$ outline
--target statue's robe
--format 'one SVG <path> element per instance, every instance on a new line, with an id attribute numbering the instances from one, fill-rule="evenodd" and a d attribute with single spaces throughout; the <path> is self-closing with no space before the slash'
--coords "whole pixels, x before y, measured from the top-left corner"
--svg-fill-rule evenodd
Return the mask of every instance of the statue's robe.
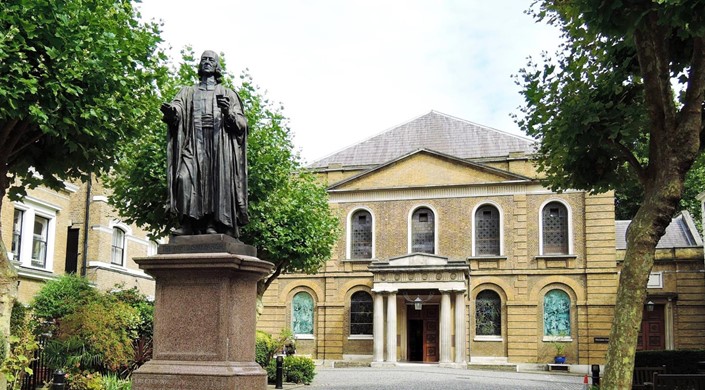
<path id="1" fill-rule="evenodd" d="M 241 100 L 235 92 L 219 84 L 206 85 L 201 84 L 183 88 L 170 104 L 177 110 L 177 122 L 169 125 L 168 138 L 168 185 L 170 193 L 170 209 L 181 217 L 190 217 L 203 222 L 209 214 L 217 222 L 238 232 L 238 227 L 248 223 L 247 206 L 247 170 L 246 147 L 248 129 Z M 230 105 L 227 115 L 223 115 L 221 109 L 217 106 L 216 95 L 228 96 Z"/>

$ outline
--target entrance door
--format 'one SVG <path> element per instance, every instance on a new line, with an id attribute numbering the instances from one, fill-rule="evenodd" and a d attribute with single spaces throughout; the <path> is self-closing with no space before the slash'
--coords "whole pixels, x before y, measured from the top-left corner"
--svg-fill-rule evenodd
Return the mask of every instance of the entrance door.
<path id="1" fill-rule="evenodd" d="M 408 330 L 407 341 L 408 361 L 425 362 L 439 362 L 438 343 L 439 343 L 438 330 L 439 312 L 438 305 L 423 305 L 421 310 L 415 310 L 412 305 L 407 306 Z"/>
<path id="2" fill-rule="evenodd" d="M 664 305 L 654 305 L 653 311 L 648 311 L 645 307 L 643 313 L 641 330 L 638 337 L 637 350 L 664 350 L 665 348 L 664 310 Z"/>

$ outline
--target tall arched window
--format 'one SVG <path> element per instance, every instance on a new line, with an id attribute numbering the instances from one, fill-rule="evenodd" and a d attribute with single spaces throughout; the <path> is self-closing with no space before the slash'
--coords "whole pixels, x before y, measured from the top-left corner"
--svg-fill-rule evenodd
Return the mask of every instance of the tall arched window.
<path id="1" fill-rule="evenodd" d="M 422 207 L 414 211 L 412 215 L 411 228 L 411 235 L 412 245 L 411 252 L 434 254 L 435 252 L 435 217 L 433 211 L 426 207 Z"/>
<path id="2" fill-rule="evenodd" d="M 308 335 L 313 336 L 314 314 L 313 310 L 314 308 L 313 299 L 309 293 L 305 292 L 299 292 L 292 298 L 292 330 L 295 335 Z"/>
<path id="3" fill-rule="evenodd" d="M 544 336 L 570 336 L 571 332 L 570 310 L 571 304 L 570 298 L 566 292 L 558 289 L 555 289 L 548 292 L 544 297 Z"/>
<path id="4" fill-rule="evenodd" d="M 118 265 L 123 265 L 124 258 L 125 242 L 125 232 L 121 229 L 117 227 L 113 228 L 112 241 L 112 248 L 111 263 Z"/>
<path id="5" fill-rule="evenodd" d="M 350 316 L 350 335 L 373 335 L 373 303 L 371 295 L 364 291 L 358 291 L 351 295 Z"/>
<path id="6" fill-rule="evenodd" d="M 476 297 L 475 319 L 476 325 L 476 336 L 501 336 L 501 300 L 499 296 L 495 291 L 489 290 L 482 290 Z"/>
<path id="7" fill-rule="evenodd" d="M 350 237 L 351 242 L 350 251 L 351 258 L 356 259 L 372 259 L 372 217 L 369 211 L 365 210 L 359 210 L 352 213 L 350 224 L 351 228 Z"/>
<path id="8" fill-rule="evenodd" d="M 500 255 L 500 217 L 498 209 L 491 205 L 485 205 L 478 208 L 475 214 L 475 256 L 496 256 Z"/>
<path id="9" fill-rule="evenodd" d="M 569 254 L 569 240 L 568 211 L 565 205 L 559 202 L 550 202 L 543 207 L 542 214 L 542 234 L 543 254 Z"/>

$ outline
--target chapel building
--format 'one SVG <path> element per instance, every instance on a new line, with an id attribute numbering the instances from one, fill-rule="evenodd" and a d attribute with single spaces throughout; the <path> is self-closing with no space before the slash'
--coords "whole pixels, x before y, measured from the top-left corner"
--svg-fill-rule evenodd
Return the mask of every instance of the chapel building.
<path id="1" fill-rule="evenodd" d="M 297 352 L 324 361 L 355 360 L 368 361 L 375 365 L 390 365 L 399 362 L 431 362 L 450 367 L 465 367 L 468 363 L 509 364 L 553 362 L 556 342 L 564 346 L 568 364 L 604 364 L 616 296 L 625 221 L 615 222 L 613 193 L 592 195 L 583 191 L 554 192 L 543 185 L 531 159 L 535 141 L 433 111 L 309 165 L 328 185 L 330 207 L 339 217 L 341 234 L 330 259 L 316 275 L 293 274 L 281 275 L 264 294 L 264 310 L 257 328 L 276 334 L 286 327 L 295 332 Z M 702 246 L 697 230 L 686 221 L 678 225 L 681 235 L 667 243 L 669 253 L 654 267 L 662 282 L 650 284 L 648 301 L 661 316 L 664 347 L 687 348 L 705 345 L 705 288 Z"/>

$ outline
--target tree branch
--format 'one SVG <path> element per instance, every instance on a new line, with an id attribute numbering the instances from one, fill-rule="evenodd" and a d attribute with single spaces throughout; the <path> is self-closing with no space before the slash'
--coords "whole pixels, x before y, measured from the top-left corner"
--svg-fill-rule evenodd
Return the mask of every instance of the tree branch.
<path id="1" fill-rule="evenodd" d="M 286 261 L 283 261 L 277 265 L 275 270 L 264 282 L 263 292 L 267 290 L 273 281 L 282 273 L 283 269 L 290 262 Z"/>
<path id="2" fill-rule="evenodd" d="M 646 185 L 646 171 L 643 166 L 631 150 L 620 142 L 613 140 L 608 140 L 616 147 L 618 152 L 622 155 L 625 160 L 634 171 L 636 174 L 639 181 L 642 185 Z"/>
<path id="3" fill-rule="evenodd" d="M 651 137 L 649 155 L 649 161 L 661 161 L 658 155 L 662 152 L 657 145 L 668 144 L 666 137 L 670 129 L 675 129 L 676 123 L 675 114 L 676 110 L 670 82 L 670 72 L 668 50 L 668 30 L 666 26 L 660 25 L 656 11 L 652 10 L 643 18 L 644 23 L 636 29 L 634 36 L 635 46 L 641 72 L 644 82 L 644 94 L 646 106 L 648 110 L 651 126 L 650 131 Z"/>
<path id="4" fill-rule="evenodd" d="M 29 139 L 19 146 L 16 145 L 22 135 L 18 135 L 17 137 L 13 137 L 15 144 L 12 149 L 8 157 L 8 162 L 13 161 L 22 151 L 36 142 L 40 139 L 46 134 L 38 130 L 37 134 L 32 135 Z M 27 131 L 30 132 L 36 129 L 34 125 Z M 26 125 L 24 130 L 27 130 Z"/>
<path id="5" fill-rule="evenodd" d="M 703 105 L 705 90 L 705 40 L 701 37 L 696 37 L 693 41 L 693 50 L 690 69 L 683 106 L 678 114 L 678 124 L 680 132 L 687 135 L 689 129 L 693 126 L 697 127 L 697 141 L 703 136 Z M 704 148 L 701 142 L 697 150 Z M 695 133 L 691 134 L 695 139 Z"/>
<path id="6" fill-rule="evenodd" d="M 15 126 L 19 120 L 17 119 L 10 119 L 3 123 L 2 122 L 2 126 L 0 130 L 0 150 L 4 149 L 5 142 L 6 142 L 13 130 Z"/>

